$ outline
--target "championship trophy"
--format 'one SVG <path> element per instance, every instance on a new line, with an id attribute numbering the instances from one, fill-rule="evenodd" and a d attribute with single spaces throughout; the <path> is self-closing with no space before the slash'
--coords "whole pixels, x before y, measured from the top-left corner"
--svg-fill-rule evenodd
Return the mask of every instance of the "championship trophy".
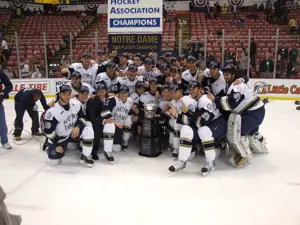
<path id="1" fill-rule="evenodd" d="M 159 122 L 159 118 L 156 118 L 155 116 L 158 105 L 156 104 L 150 103 L 144 105 L 144 117 L 142 123 L 142 131 L 139 155 L 149 157 L 156 157 L 160 155 L 161 153 L 161 144 L 160 142 L 162 133 L 161 132 L 161 126 Z"/>

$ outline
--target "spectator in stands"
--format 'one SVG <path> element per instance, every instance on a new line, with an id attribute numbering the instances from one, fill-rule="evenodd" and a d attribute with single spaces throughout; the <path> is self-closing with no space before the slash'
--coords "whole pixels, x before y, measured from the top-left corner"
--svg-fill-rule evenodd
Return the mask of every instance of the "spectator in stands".
<path id="1" fill-rule="evenodd" d="M 227 15 L 228 13 L 228 9 L 225 3 L 224 6 L 222 8 L 222 13 L 223 15 Z"/>
<path id="2" fill-rule="evenodd" d="M 273 61 L 270 58 L 271 54 L 267 52 L 265 56 L 265 59 L 261 61 L 260 66 L 260 77 L 263 78 L 271 78 L 273 77 L 274 65 Z"/>
<path id="3" fill-rule="evenodd" d="M 18 76 L 24 78 L 29 78 L 31 74 L 30 71 L 30 66 L 25 62 L 24 61 L 23 57 L 22 59 L 21 57 L 20 62 L 21 76 Z"/>
<path id="4" fill-rule="evenodd" d="M 292 35 L 297 28 L 297 22 L 295 18 L 296 17 L 292 17 L 289 22 L 288 24 L 290 31 L 290 32 Z"/>
<path id="5" fill-rule="evenodd" d="M 5 39 L 1 37 L 0 39 L 1 45 L 2 53 L 5 57 L 5 62 L 9 61 L 8 60 L 9 56 L 9 48 L 7 43 Z M 6 63 L 4 65 L 4 67 L 6 67 Z"/>
<path id="6" fill-rule="evenodd" d="M 126 71 L 127 71 L 129 63 L 128 65 L 129 56 L 128 53 L 122 53 L 120 56 L 119 70 L 120 69 Z"/>
<path id="7" fill-rule="evenodd" d="M 255 59 L 256 60 L 257 49 L 257 45 L 254 39 L 255 38 L 251 38 L 250 50 L 250 54 L 251 64 L 254 69 L 256 65 Z"/>
<path id="8" fill-rule="evenodd" d="M 284 74 L 285 70 L 285 65 L 288 59 L 289 53 L 289 52 L 288 48 L 286 44 L 282 44 L 282 46 L 278 51 L 278 57 L 277 55 L 278 59 L 280 75 L 281 77 Z"/>
<path id="9" fill-rule="evenodd" d="M 293 47 L 289 52 L 289 61 L 292 61 L 295 65 L 296 63 L 299 52 L 297 46 L 296 42 L 295 44 L 294 42 Z"/>
<path id="10" fill-rule="evenodd" d="M 239 68 L 242 72 L 243 74 L 247 74 L 247 70 L 249 69 L 248 60 L 248 56 L 244 53 L 246 52 L 242 51 L 240 56 L 237 59 L 237 63 L 238 61 Z"/>

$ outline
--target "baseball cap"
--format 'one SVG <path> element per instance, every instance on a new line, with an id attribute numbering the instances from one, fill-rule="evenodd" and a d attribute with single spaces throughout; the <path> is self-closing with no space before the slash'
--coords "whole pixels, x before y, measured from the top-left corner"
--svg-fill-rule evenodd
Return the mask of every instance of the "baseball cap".
<path id="1" fill-rule="evenodd" d="M 181 89 L 181 87 L 177 84 L 172 84 L 170 87 L 171 92 L 172 91 L 176 91 Z"/>
<path id="2" fill-rule="evenodd" d="M 201 88 L 201 83 L 198 81 L 191 81 L 188 87 L 189 88 Z"/>
<path id="3" fill-rule="evenodd" d="M 215 61 L 211 61 L 209 65 L 209 68 L 220 68 L 220 66 L 219 62 Z"/>
<path id="4" fill-rule="evenodd" d="M 165 56 L 169 57 L 173 55 L 172 54 L 171 52 L 167 52 L 166 51 Z"/>
<path id="5" fill-rule="evenodd" d="M 193 56 L 188 56 L 187 59 L 188 62 L 192 62 L 196 61 L 196 58 Z"/>
<path id="6" fill-rule="evenodd" d="M 147 56 L 144 60 L 144 63 L 147 64 L 154 64 L 154 60 L 148 57 Z"/>
<path id="7" fill-rule="evenodd" d="M 179 72 L 179 68 L 174 66 L 170 68 L 170 72 L 177 72 L 175 73 Z"/>
<path id="8" fill-rule="evenodd" d="M 158 81 L 158 79 L 153 77 L 152 77 L 148 79 L 149 84 L 150 83 L 154 82 L 157 83 Z"/>
<path id="9" fill-rule="evenodd" d="M 168 85 L 164 85 L 162 86 L 161 86 L 160 90 L 161 92 L 165 90 L 166 89 L 170 90 L 170 86 Z"/>
<path id="10" fill-rule="evenodd" d="M 229 73 L 234 74 L 235 72 L 235 67 L 232 65 L 228 64 L 227 66 L 223 68 L 223 73 Z"/>
<path id="11" fill-rule="evenodd" d="M 128 68 L 129 71 L 138 71 L 138 67 L 134 64 L 130 64 Z"/>
<path id="12" fill-rule="evenodd" d="M 111 61 L 109 61 L 106 65 L 106 67 L 111 68 L 111 67 L 115 68 L 116 66 L 115 62 Z"/>
<path id="13" fill-rule="evenodd" d="M 64 84 L 60 86 L 59 89 L 59 93 L 72 92 L 71 87 L 68 85 Z"/>
<path id="14" fill-rule="evenodd" d="M 109 88 L 109 92 L 116 94 L 119 93 L 119 85 L 117 84 L 112 84 Z"/>
<path id="15" fill-rule="evenodd" d="M 74 71 L 71 76 L 72 77 L 77 77 L 75 78 L 80 79 L 82 77 L 80 73 L 78 71 Z"/>
<path id="16" fill-rule="evenodd" d="M 97 53 L 97 55 L 105 54 L 105 51 L 103 50 L 98 50 Z"/>
<path id="17" fill-rule="evenodd" d="M 161 71 L 163 69 L 168 69 L 169 67 L 170 66 L 166 63 L 162 63 L 160 66 Z"/>
<path id="18" fill-rule="evenodd" d="M 129 57 L 128 53 L 123 53 L 119 56 L 122 57 L 124 57 L 128 59 L 129 59 Z"/>
<path id="19" fill-rule="evenodd" d="M 135 86 L 135 88 L 139 88 L 144 87 L 145 89 L 145 85 L 144 82 L 140 81 L 138 81 Z"/>
<path id="20" fill-rule="evenodd" d="M 86 86 L 81 86 L 78 91 L 80 93 L 89 93 L 89 88 Z"/>
<path id="21" fill-rule="evenodd" d="M 99 92 L 101 90 L 107 90 L 107 87 L 105 83 L 101 82 L 100 82 L 97 87 L 97 92 Z"/>
<path id="22" fill-rule="evenodd" d="M 128 93 L 129 91 L 129 87 L 125 85 L 121 85 L 120 89 L 119 87 L 119 92 L 122 93 L 126 93 L 124 92 Z"/>
<path id="23" fill-rule="evenodd" d="M 186 55 L 182 55 L 178 58 L 180 59 L 183 60 L 181 59 L 186 59 L 188 57 Z"/>

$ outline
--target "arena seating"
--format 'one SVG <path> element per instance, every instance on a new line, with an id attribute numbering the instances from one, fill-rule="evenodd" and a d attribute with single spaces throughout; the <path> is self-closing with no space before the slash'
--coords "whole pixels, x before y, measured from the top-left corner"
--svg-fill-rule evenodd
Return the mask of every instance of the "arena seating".
<path id="1" fill-rule="evenodd" d="M 9 13 L 5 13 L 1 12 L 0 15 L 0 25 L 4 25 L 7 26 L 8 25 L 11 18 L 11 15 Z"/>
<path id="2" fill-rule="evenodd" d="M 60 50 L 60 47 L 63 41 L 62 36 L 71 32 L 76 38 L 84 29 L 84 27 L 80 21 L 80 19 L 75 16 L 28 16 L 24 18 L 24 22 L 18 34 L 19 51 L 20 59 L 24 59 L 28 64 L 33 58 L 44 59 L 44 48 L 43 31 L 46 35 L 46 41 L 47 45 L 53 53 Z M 12 52 L 8 62 L 8 69 L 11 73 L 17 66 L 17 56 L 16 45 L 13 45 Z M 89 18 L 89 23 L 91 23 L 91 18 Z"/>
<path id="3" fill-rule="evenodd" d="M 221 37 L 216 35 L 218 31 L 225 30 L 225 49 L 229 49 L 229 51 L 238 53 L 242 51 L 242 47 L 248 48 L 248 30 L 251 29 L 251 36 L 254 37 L 258 46 L 257 51 L 257 65 L 259 65 L 259 60 L 263 58 L 266 52 L 274 53 L 276 40 L 275 40 L 277 25 L 270 24 L 266 20 L 265 15 L 261 12 L 256 12 L 255 14 L 258 18 L 248 18 L 248 12 L 241 12 L 235 19 L 233 15 L 222 16 L 222 18 L 207 18 L 204 13 L 198 12 L 190 12 L 191 26 L 191 33 L 192 35 L 191 42 L 199 42 L 204 40 L 204 34 L 207 29 L 207 46 L 208 52 L 216 55 L 219 60 L 221 59 L 222 44 Z M 286 42 L 291 48 L 293 43 L 297 43 L 298 41 L 285 32 L 280 30 L 279 47 Z M 237 27 L 238 20 L 243 17 L 245 18 L 244 27 L 241 29 Z"/>
<path id="4" fill-rule="evenodd" d="M 175 44 L 176 26 L 176 11 L 168 11 L 167 18 L 166 16 L 163 29 L 162 42 L 162 50 L 165 51 L 174 51 Z"/>

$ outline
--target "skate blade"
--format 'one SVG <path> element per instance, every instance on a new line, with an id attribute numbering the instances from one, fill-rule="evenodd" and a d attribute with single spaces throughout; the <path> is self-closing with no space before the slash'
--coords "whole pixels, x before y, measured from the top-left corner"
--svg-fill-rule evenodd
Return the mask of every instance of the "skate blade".
<path id="1" fill-rule="evenodd" d="M 215 171 L 215 168 L 212 168 L 210 171 L 206 172 L 203 173 L 202 171 L 202 176 L 206 177 L 207 176 L 211 173 Z"/>
<path id="2" fill-rule="evenodd" d="M 80 160 L 79 163 L 83 166 L 87 168 L 91 168 L 94 166 L 91 164 L 89 164 L 84 161 L 85 160 Z"/>

